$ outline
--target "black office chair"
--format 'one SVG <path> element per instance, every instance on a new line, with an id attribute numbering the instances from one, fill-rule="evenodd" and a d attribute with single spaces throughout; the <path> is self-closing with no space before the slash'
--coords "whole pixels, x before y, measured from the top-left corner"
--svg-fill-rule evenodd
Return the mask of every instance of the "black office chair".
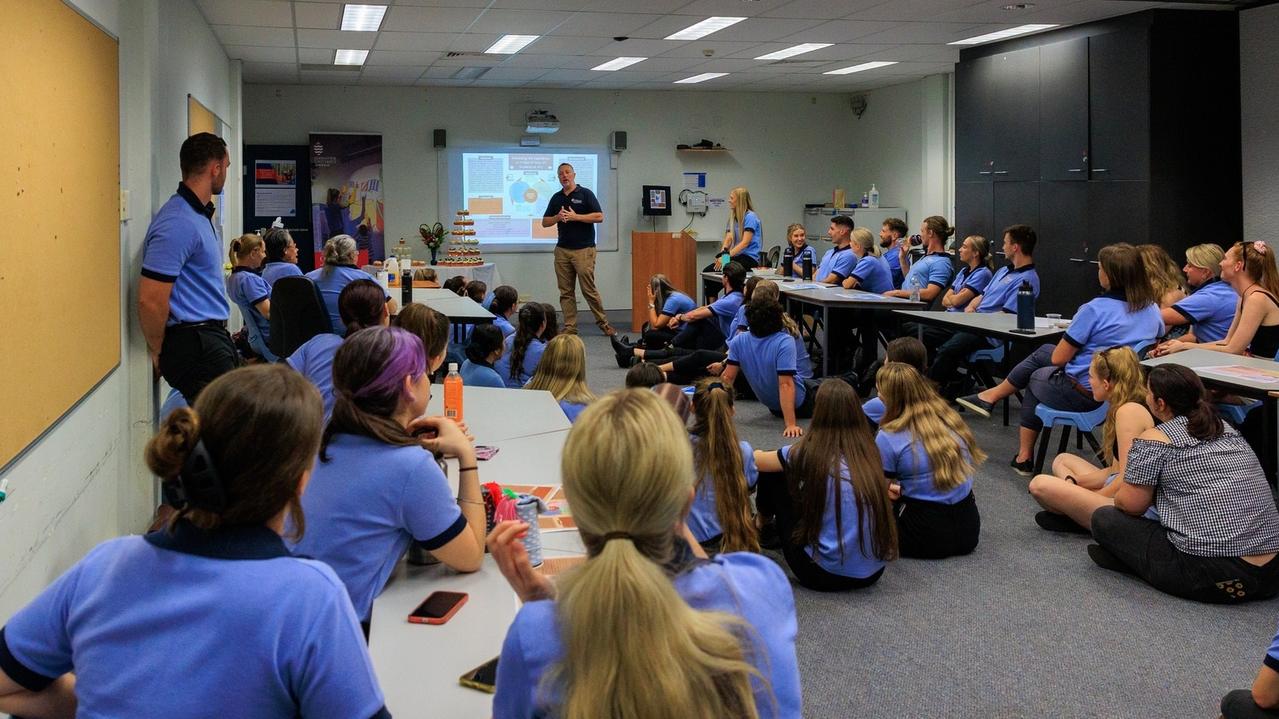
<path id="1" fill-rule="evenodd" d="M 772 268 L 778 268 L 781 254 L 781 247 L 777 245 L 769 249 L 766 254 L 766 266 Z"/>
<path id="2" fill-rule="evenodd" d="M 270 347 L 272 352 L 281 358 L 286 358 L 307 341 L 318 334 L 333 332 L 328 312 L 317 287 L 311 280 L 303 276 L 291 276 L 279 279 L 274 284 L 271 295 L 270 330 Z"/>

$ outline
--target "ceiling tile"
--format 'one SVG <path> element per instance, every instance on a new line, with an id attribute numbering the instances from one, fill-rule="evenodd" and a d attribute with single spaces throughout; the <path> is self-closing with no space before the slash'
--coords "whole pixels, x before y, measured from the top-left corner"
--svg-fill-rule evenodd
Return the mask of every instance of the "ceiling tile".
<path id="1" fill-rule="evenodd" d="M 516 56 L 535 54 L 540 55 L 546 54 L 567 56 L 587 54 L 612 42 L 608 38 L 594 37 L 563 37 L 552 35 L 542 37 L 522 50 Z"/>
<path id="2" fill-rule="evenodd" d="M 632 88 L 638 83 L 621 79 L 611 78 L 607 79 L 599 80 L 583 83 L 579 86 L 581 89 L 604 90 L 618 90 Z"/>
<path id="3" fill-rule="evenodd" d="M 366 66 L 361 71 L 361 78 L 397 79 L 402 81 L 406 84 L 410 84 L 418 79 L 424 73 L 425 67 L 385 66 Z"/>
<path id="4" fill-rule="evenodd" d="M 895 21 L 918 21 L 930 19 L 942 14 L 955 11 L 974 4 L 974 0 L 891 0 L 872 7 L 850 12 L 849 18 L 856 19 Z"/>
<path id="5" fill-rule="evenodd" d="M 420 7 L 393 5 L 388 11 L 382 25 L 382 31 L 411 32 L 465 32 L 483 12 L 480 8 L 434 7 Z"/>
<path id="6" fill-rule="evenodd" d="M 591 0 L 494 0 L 489 7 L 497 9 L 526 9 L 575 12 L 591 9 L 592 4 Z"/>
<path id="7" fill-rule="evenodd" d="M 197 5 L 209 24 L 260 26 L 291 27 L 293 22 L 292 11 L 288 0 L 198 0 Z"/>
<path id="8" fill-rule="evenodd" d="M 861 42 L 876 44 L 943 44 L 956 40 L 1000 29 L 1004 26 L 978 25 L 966 23 L 947 23 L 915 22 L 913 23 L 901 23 L 897 27 L 860 38 Z"/>
<path id="9" fill-rule="evenodd" d="M 648 39 L 630 39 L 622 42 L 608 42 L 590 53 L 594 55 L 610 57 L 627 56 L 652 57 L 657 56 L 682 46 L 686 43 L 679 41 L 672 41 Z"/>
<path id="10" fill-rule="evenodd" d="M 294 2 L 294 8 L 296 27 L 312 29 L 328 29 L 335 30 L 340 28 L 342 11 L 341 4 L 335 3 L 301 2 Z"/>
<path id="11" fill-rule="evenodd" d="M 213 31 L 224 46 L 229 45 L 286 47 L 294 47 L 293 32 L 291 28 L 254 27 L 235 25 L 211 25 Z"/>
<path id="12" fill-rule="evenodd" d="M 697 65 L 689 69 L 695 73 L 712 72 L 727 72 L 732 73 L 756 67 L 764 63 L 761 61 L 750 59 L 715 58 Z"/>
<path id="13" fill-rule="evenodd" d="M 413 67 L 424 68 L 442 56 L 442 52 L 400 51 L 375 50 L 371 51 L 365 63 L 366 67 L 377 66 L 400 67 Z"/>
<path id="14" fill-rule="evenodd" d="M 378 33 L 374 32 L 346 32 L 334 30 L 299 29 L 297 33 L 298 47 L 338 49 L 371 49 Z"/>
<path id="15" fill-rule="evenodd" d="M 539 55 L 526 55 L 521 53 L 510 57 L 501 63 L 500 67 L 518 67 L 551 69 L 555 68 L 570 69 L 588 69 L 600 64 L 601 58 L 589 56 Z"/>
<path id="16" fill-rule="evenodd" d="M 754 17 L 766 11 L 772 3 L 768 2 L 745 2 L 741 0 L 693 0 L 677 10 L 677 14 L 687 16 L 706 16 Z"/>
<path id="17" fill-rule="evenodd" d="M 455 36 L 448 50 L 460 52 L 474 52 L 481 53 L 499 39 L 501 35 L 493 34 L 480 34 L 466 33 Z M 509 56 L 503 55 L 492 55 L 499 62 Z"/>
<path id="18" fill-rule="evenodd" d="M 504 87 L 508 88 L 521 87 L 528 81 L 516 80 L 494 80 L 483 77 L 472 82 L 472 85 L 478 87 Z"/>
<path id="19" fill-rule="evenodd" d="M 548 69 L 544 68 L 495 67 L 488 70 L 480 79 L 491 80 L 523 81 L 534 80 L 548 73 Z"/>
<path id="20" fill-rule="evenodd" d="M 334 50 L 330 49 L 310 48 L 299 48 L 298 51 L 299 62 L 303 63 L 320 64 L 331 64 L 334 59 Z"/>
<path id="21" fill-rule="evenodd" d="M 554 69 L 539 78 L 539 80 L 549 82 L 559 82 L 571 85 L 579 84 L 583 82 L 594 80 L 598 78 L 598 73 L 587 70 L 569 69 Z"/>
<path id="22" fill-rule="evenodd" d="M 456 35 L 449 33 L 432 33 L 388 32 L 384 31 L 379 33 L 375 46 L 376 50 L 405 51 L 441 51 L 449 49 Z"/>
<path id="23" fill-rule="evenodd" d="M 794 44 L 805 42 L 849 43 L 860 38 L 897 27 L 899 23 L 879 21 L 868 21 L 831 20 L 822 23 L 795 35 L 779 38 L 779 42 Z"/>
<path id="24" fill-rule="evenodd" d="M 657 57 L 647 59 L 642 62 L 628 68 L 635 71 L 662 72 L 666 73 L 684 70 L 705 63 L 705 58 L 676 58 Z M 592 58 L 593 66 L 599 64 L 604 58 Z"/>
<path id="25" fill-rule="evenodd" d="M 462 8 L 466 7 L 473 8 L 487 8 L 490 4 L 492 0 L 392 0 L 394 5 L 405 6 L 442 7 Z"/>
<path id="26" fill-rule="evenodd" d="M 228 45 L 223 47 L 231 59 L 239 59 L 248 62 L 277 63 L 286 63 L 297 62 L 297 52 L 295 48 L 287 47 L 268 47 Z"/>
<path id="27" fill-rule="evenodd" d="M 250 62 L 246 61 L 242 66 L 243 77 L 246 82 L 296 82 L 298 78 L 298 68 L 296 63 L 270 63 Z"/>
<path id="28" fill-rule="evenodd" d="M 358 82 L 359 74 L 353 72 L 332 70 L 330 71 L 300 71 L 299 74 L 300 81 L 305 84 L 315 84 L 348 85 Z"/>
<path id="29" fill-rule="evenodd" d="M 749 41 L 753 42 L 770 41 L 799 34 L 804 35 L 807 30 L 821 25 L 823 21 L 811 19 L 752 18 L 709 36 L 717 41 Z"/>
<path id="30" fill-rule="evenodd" d="M 451 78 L 459 69 L 458 67 L 448 66 L 433 66 L 426 69 L 422 77 L 433 79 L 444 79 Z"/>
<path id="31" fill-rule="evenodd" d="M 544 35 L 569 18 L 569 13 L 561 12 L 547 12 L 524 10 L 487 9 L 469 28 L 467 32 L 501 34 L 523 34 Z"/>
<path id="32" fill-rule="evenodd" d="M 647 0 L 643 3 L 637 3 L 633 0 L 592 0 L 590 9 L 595 12 L 622 12 L 667 14 L 672 13 L 687 5 L 689 0 Z"/>
<path id="33" fill-rule="evenodd" d="M 668 57 L 707 57 L 705 50 L 711 50 L 712 54 L 708 57 L 726 57 L 736 53 L 748 51 L 758 46 L 754 43 L 746 42 L 718 42 L 696 41 L 681 46 L 663 54 Z"/>
<path id="34" fill-rule="evenodd" d="M 663 16 L 659 14 L 582 12 L 571 16 L 553 30 L 553 35 L 572 35 L 598 37 L 607 37 L 624 36 L 656 21 Z"/>
<path id="35" fill-rule="evenodd" d="M 846 17 L 851 13 L 872 7 L 883 2 L 885 0 L 794 0 L 761 13 L 761 17 L 806 18 L 829 19 Z"/>
<path id="36" fill-rule="evenodd" d="M 473 84 L 473 80 L 463 80 L 425 78 L 414 84 L 421 85 L 443 87 L 456 87 L 469 86 Z"/>

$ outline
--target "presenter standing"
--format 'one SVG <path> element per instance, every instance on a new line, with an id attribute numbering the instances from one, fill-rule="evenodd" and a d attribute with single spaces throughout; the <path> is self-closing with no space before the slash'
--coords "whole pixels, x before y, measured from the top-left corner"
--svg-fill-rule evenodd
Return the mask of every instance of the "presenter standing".
<path id="1" fill-rule="evenodd" d="M 554 254 L 554 264 L 564 322 L 564 333 L 577 334 L 577 304 L 574 283 L 578 283 L 598 326 L 606 336 L 612 336 L 617 332 L 609 325 L 594 279 L 596 253 L 594 225 L 603 222 L 604 216 L 598 200 L 591 190 L 576 184 L 574 167 L 567 163 L 561 163 L 556 170 L 562 190 L 551 197 L 542 221 L 542 227 L 556 226 L 558 239 Z"/>
<path id="2" fill-rule="evenodd" d="M 194 403 L 201 390 L 215 378 L 240 364 L 237 353 L 226 326 L 230 314 L 223 279 L 224 258 L 221 241 L 213 225 L 214 206 L 211 198 L 221 193 L 226 179 L 229 160 L 226 142 L 211 133 L 199 133 L 186 139 L 179 150 L 182 179 L 175 193 L 152 218 L 145 240 L 139 289 L 139 320 L 154 368 L 190 403 Z"/>

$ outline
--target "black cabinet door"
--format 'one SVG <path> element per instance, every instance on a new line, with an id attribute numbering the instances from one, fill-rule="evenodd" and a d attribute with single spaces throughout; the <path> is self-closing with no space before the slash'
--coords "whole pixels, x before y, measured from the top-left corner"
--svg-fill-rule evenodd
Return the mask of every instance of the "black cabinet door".
<path id="1" fill-rule="evenodd" d="M 1150 176 L 1151 112 L 1150 49 L 1149 27 L 1143 27 L 1089 37 L 1089 57 L 1090 179 L 1146 181 Z"/>
<path id="2" fill-rule="evenodd" d="M 955 218 L 953 222 L 959 240 L 969 235 L 980 235 L 992 240 L 996 250 L 1000 247 L 998 240 L 1003 238 L 994 238 L 993 219 L 993 183 L 983 181 L 957 182 L 955 200 Z"/>
<path id="3" fill-rule="evenodd" d="M 1020 182 L 1039 179 L 1040 155 L 1039 145 L 1040 129 L 1039 95 L 1040 91 L 1040 47 L 1032 47 L 993 56 L 993 88 L 988 109 L 991 153 L 994 161 L 993 176 L 994 181 Z"/>
<path id="4" fill-rule="evenodd" d="M 1041 182 L 1039 224 L 1036 228 L 1038 241 L 1034 254 L 1036 266 L 1041 279 L 1041 295 L 1036 309 L 1040 312 L 1056 312 L 1070 317 L 1078 306 L 1092 298 L 1099 289 L 1096 279 L 1095 251 L 1091 251 L 1089 236 L 1088 182 Z"/>
<path id="5" fill-rule="evenodd" d="M 983 180 L 989 181 L 993 178 L 990 112 L 995 79 L 993 75 L 994 64 L 992 57 L 983 57 L 959 63 L 956 67 L 955 131 L 956 135 L 956 182 Z"/>
<path id="6" fill-rule="evenodd" d="M 1040 46 L 1040 178 L 1045 181 L 1084 181 L 1088 179 L 1089 92 L 1088 37 L 1082 37 Z"/>
<path id="7" fill-rule="evenodd" d="M 1150 208 L 1151 204 L 1151 186 L 1149 182 L 1107 181 L 1088 182 L 1088 196 L 1090 256 L 1094 257 L 1101 247 L 1118 242 L 1127 242 L 1135 245 L 1150 242 L 1166 244 L 1151 236 Z"/>
<path id="8" fill-rule="evenodd" d="M 993 193 L 992 228 L 987 237 L 1002 241 L 1002 232 L 1008 226 L 1015 224 L 1027 224 L 1033 228 L 1038 226 L 1040 210 L 1040 182 L 1001 182 L 994 185 Z"/>

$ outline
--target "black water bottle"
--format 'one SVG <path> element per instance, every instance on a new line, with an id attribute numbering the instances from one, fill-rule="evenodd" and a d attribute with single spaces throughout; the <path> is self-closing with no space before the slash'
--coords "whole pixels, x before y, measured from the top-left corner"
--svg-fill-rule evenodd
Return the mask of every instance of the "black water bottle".
<path id="1" fill-rule="evenodd" d="M 403 271 L 401 279 L 401 308 L 405 307 L 413 301 L 413 272 L 411 268 Z"/>
<path id="2" fill-rule="evenodd" d="M 1021 330 L 1033 330 L 1035 325 L 1034 291 L 1029 281 L 1023 281 L 1017 293 L 1017 328 Z"/>
<path id="3" fill-rule="evenodd" d="M 813 279 L 813 267 L 811 254 L 805 254 L 802 261 L 802 279 L 805 281 L 809 281 Z"/>
<path id="4" fill-rule="evenodd" d="M 782 257 L 782 262 L 781 273 L 783 277 L 791 278 L 793 274 L 794 254 L 794 249 L 792 246 L 788 245 L 784 251 Z"/>

